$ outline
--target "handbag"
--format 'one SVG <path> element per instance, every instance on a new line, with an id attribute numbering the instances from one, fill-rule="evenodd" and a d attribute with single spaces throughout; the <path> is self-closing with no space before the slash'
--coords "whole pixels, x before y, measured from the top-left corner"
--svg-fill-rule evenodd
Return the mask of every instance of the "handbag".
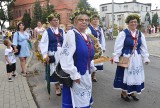
<path id="1" fill-rule="evenodd" d="M 55 56 L 53 55 L 51 56 L 49 56 L 49 63 L 55 63 Z"/>
<path id="2" fill-rule="evenodd" d="M 53 73 L 53 76 L 55 80 L 59 81 L 62 84 L 66 86 L 71 88 L 73 86 L 73 80 L 70 78 L 70 75 L 62 70 L 60 62 L 58 62 L 57 66 L 56 66 L 56 69 L 55 72 Z M 76 55 L 75 54 L 73 55 L 73 59 L 74 59 L 74 64 L 76 59 Z M 76 42 L 76 37 L 75 37 L 75 42 Z M 75 32 L 74 32 L 75 33 Z M 75 36 L 76 36 L 76 35 Z"/>
<path id="3" fill-rule="evenodd" d="M 58 81 L 62 84 L 68 87 L 72 87 L 73 83 L 73 81 L 70 77 L 70 75 L 63 71 L 61 67 L 60 62 L 59 62 L 56 67 L 56 69 L 54 73 L 53 74 L 54 79 Z"/>
<path id="4" fill-rule="evenodd" d="M 128 67 L 130 63 L 130 58 L 129 60 L 130 56 L 129 58 L 127 57 L 120 56 L 119 61 L 117 64 L 118 66 L 126 68 Z"/>
<path id="5" fill-rule="evenodd" d="M 21 49 L 21 45 L 18 44 L 17 46 L 18 52 L 15 53 L 15 55 L 19 55 Z M 17 31 L 18 37 L 18 42 L 19 40 L 19 33 Z"/>

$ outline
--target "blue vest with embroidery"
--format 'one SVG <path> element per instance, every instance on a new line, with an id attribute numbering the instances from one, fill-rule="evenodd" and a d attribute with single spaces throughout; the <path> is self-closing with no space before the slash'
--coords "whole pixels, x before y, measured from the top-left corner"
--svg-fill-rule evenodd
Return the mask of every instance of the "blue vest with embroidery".
<path id="1" fill-rule="evenodd" d="M 130 31 L 127 29 L 124 30 L 124 31 L 126 35 L 124 42 L 124 46 L 122 50 L 122 55 L 125 54 L 131 54 L 133 50 L 134 44 L 134 40 L 132 38 Z M 137 49 L 136 49 L 138 54 L 140 54 L 140 47 L 142 43 L 141 38 L 141 33 L 139 30 L 139 34 L 137 44 Z"/>
<path id="2" fill-rule="evenodd" d="M 90 48 L 88 48 L 89 46 L 87 46 L 87 44 L 81 35 L 75 31 L 74 30 L 75 34 L 76 46 L 76 50 L 74 55 L 74 59 L 75 63 L 74 63 L 77 68 L 78 72 L 80 72 L 81 75 L 84 75 L 86 72 L 86 70 L 91 70 L 87 68 L 90 67 L 90 63 L 94 56 L 94 44 L 92 40 L 91 42 L 91 38 L 88 37 L 90 40 Z"/>
<path id="3" fill-rule="evenodd" d="M 61 36 L 57 36 L 52 32 L 51 28 L 49 28 L 47 29 L 48 35 L 49 40 L 48 51 L 53 51 L 51 52 L 56 51 L 57 51 L 57 47 L 58 41 L 62 47 L 63 39 L 63 30 L 61 29 L 59 29 L 59 35 Z"/>
<path id="4" fill-rule="evenodd" d="M 100 44 L 102 43 L 101 30 L 100 26 L 99 28 L 98 26 L 98 31 L 97 31 L 91 26 L 88 27 L 90 28 L 92 35 L 93 33 L 94 37 L 101 39 L 99 40 Z M 98 33 L 97 34 L 97 32 L 98 32 Z"/>

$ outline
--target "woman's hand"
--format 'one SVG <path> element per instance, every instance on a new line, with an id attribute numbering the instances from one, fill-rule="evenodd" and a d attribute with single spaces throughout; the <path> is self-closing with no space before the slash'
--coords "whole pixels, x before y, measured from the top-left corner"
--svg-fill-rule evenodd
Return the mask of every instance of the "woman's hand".
<path id="1" fill-rule="evenodd" d="M 43 59 L 47 62 L 49 62 L 49 57 L 47 55 L 46 58 Z"/>
<path id="2" fill-rule="evenodd" d="M 76 79 L 78 80 L 75 80 L 73 81 L 79 84 L 80 84 L 80 79 Z"/>
<path id="3" fill-rule="evenodd" d="M 7 63 L 10 65 L 12 65 L 12 63 L 10 62 Z"/>
<path id="4" fill-rule="evenodd" d="M 15 47 L 14 52 L 17 53 L 18 51 L 17 47 L 16 49 Z"/>

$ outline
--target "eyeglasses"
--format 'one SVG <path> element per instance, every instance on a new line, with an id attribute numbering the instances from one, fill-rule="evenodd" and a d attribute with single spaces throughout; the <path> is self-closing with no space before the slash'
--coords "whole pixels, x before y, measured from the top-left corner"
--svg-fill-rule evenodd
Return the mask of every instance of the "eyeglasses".
<path id="1" fill-rule="evenodd" d="M 51 21 L 57 22 L 60 20 L 53 20 Z"/>
<path id="2" fill-rule="evenodd" d="M 85 22 L 83 21 L 88 22 L 89 22 L 89 19 L 78 19 L 79 22 Z"/>
<path id="3" fill-rule="evenodd" d="M 128 23 L 137 23 L 137 21 L 131 21 Z"/>

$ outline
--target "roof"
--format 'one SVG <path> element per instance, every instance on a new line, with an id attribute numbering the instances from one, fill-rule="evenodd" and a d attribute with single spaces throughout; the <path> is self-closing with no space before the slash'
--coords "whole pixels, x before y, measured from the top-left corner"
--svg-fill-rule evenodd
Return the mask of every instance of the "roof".
<path id="1" fill-rule="evenodd" d="M 16 6 L 24 5 L 27 4 L 31 4 L 35 2 L 37 0 L 16 0 L 15 5 Z M 46 1 L 44 0 L 38 0 L 41 2 Z"/>
<path id="2" fill-rule="evenodd" d="M 136 3 L 146 5 L 151 6 L 151 3 L 146 3 L 134 2 L 129 2 L 117 3 L 114 2 L 114 4 L 123 4 Z M 107 3 L 99 5 L 101 6 L 109 4 L 112 4 L 112 1 L 111 3 Z"/>

